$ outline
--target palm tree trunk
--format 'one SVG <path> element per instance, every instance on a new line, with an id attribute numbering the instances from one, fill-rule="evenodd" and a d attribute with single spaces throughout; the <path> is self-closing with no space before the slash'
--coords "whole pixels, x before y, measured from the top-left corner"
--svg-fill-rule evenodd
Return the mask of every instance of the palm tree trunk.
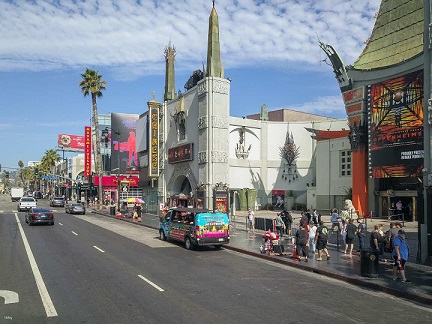
<path id="1" fill-rule="evenodd" d="M 95 131 L 95 143 L 93 144 L 95 160 L 95 170 L 99 178 L 98 190 L 99 196 L 99 209 L 102 209 L 103 199 L 102 176 L 102 172 L 101 168 L 102 164 L 100 149 L 99 126 L 98 118 L 98 114 L 96 98 L 96 94 L 92 93 L 93 116 L 94 127 Z"/>

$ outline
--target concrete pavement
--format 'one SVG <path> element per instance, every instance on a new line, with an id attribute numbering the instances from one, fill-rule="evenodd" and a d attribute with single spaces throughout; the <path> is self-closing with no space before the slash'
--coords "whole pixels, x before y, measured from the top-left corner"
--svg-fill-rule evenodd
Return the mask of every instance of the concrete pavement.
<path id="1" fill-rule="evenodd" d="M 297 260 L 292 258 L 293 244 L 291 240 L 286 237 L 281 238 L 281 243 L 285 248 L 286 256 L 260 254 L 259 247 L 262 243 L 262 231 L 257 230 L 253 233 L 246 231 L 246 212 L 237 211 L 235 216 L 231 216 L 232 227 L 230 233 L 231 241 L 225 248 L 264 259 L 269 260 L 344 281 L 356 285 L 426 304 L 432 305 L 432 267 L 416 263 L 417 239 L 417 224 L 406 222 L 404 228 L 407 233 L 407 239 L 413 254 L 407 264 L 406 269 L 407 279 L 413 280 L 411 284 L 392 281 L 392 261 L 379 261 L 379 278 L 362 277 L 360 273 L 360 253 L 350 256 L 343 253 L 342 238 L 338 236 L 336 231 L 330 235 L 328 248 L 332 258 L 328 262 L 324 256 L 322 261 L 317 261 L 311 256 L 307 262 Z M 120 221 L 125 221 L 155 229 L 159 229 L 159 219 L 157 215 L 143 213 L 142 222 L 135 222 L 130 218 L 121 218 Z M 260 218 L 273 219 L 277 212 L 273 211 L 255 211 L 255 217 Z M 368 220 L 368 228 L 375 224 L 383 224 L 386 231 L 389 227 L 389 221 L 381 219 Z M 110 217 L 108 209 L 101 210 L 93 210 L 93 212 Z M 298 223 L 301 214 L 293 212 L 294 224 Z M 325 223 L 330 223 L 330 215 L 321 217 Z M 385 254 L 382 259 L 390 259 L 389 254 Z M 366 239 L 366 246 L 370 240 Z"/>

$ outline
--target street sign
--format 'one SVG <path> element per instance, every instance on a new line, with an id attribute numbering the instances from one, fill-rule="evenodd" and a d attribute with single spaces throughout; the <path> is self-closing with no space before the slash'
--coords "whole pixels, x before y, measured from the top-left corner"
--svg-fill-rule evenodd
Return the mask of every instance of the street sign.
<path id="1" fill-rule="evenodd" d="M 129 190 L 129 183 L 126 183 L 122 182 L 121 185 L 121 190 L 123 193 L 127 193 Z"/>

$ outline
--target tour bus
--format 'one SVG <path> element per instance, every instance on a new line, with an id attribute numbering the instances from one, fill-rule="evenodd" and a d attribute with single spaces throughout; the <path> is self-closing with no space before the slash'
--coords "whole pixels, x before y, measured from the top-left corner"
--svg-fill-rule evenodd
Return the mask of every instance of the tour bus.
<path id="1" fill-rule="evenodd" d="M 216 248 L 221 248 L 223 244 L 228 244 L 230 239 L 229 232 L 229 219 L 227 214 L 218 212 L 215 213 L 204 209 L 186 208 L 181 207 L 169 209 L 165 215 L 160 220 L 160 225 L 159 234 L 161 240 L 176 240 L 184 243 L 186 249 L 191 249 L 195 246 L 205 246 L 212 245 Z"/>

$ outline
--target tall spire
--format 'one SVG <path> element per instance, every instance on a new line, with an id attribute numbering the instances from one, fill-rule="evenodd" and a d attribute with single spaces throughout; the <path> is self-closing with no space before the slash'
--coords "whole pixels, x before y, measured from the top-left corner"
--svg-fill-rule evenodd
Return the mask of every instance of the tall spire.
<path id="1" fill-rule="evenodd" d="M 171 40 L 168 45 L 169 46 L 166 46 L 164 51 L 165 57 L 166 66 L 165 87 L 164 97 L 164 101 L 171 100 L 173 100 L 176 96 L 175 77 L 174 66 L 175 56 L 176 54 L 175 47 L 171 45 Z"/>
<path id="2" fill-rule="evenodd" d="M 213 7 L 209 19 L 208 43 L 207 62 L 207 71 L 206 76 L 223 77 L 223 72 L 221 68 L 220 52 L 219 31 L 218 16 L 214 6 L 214 0 L 213 1 Z"/>

